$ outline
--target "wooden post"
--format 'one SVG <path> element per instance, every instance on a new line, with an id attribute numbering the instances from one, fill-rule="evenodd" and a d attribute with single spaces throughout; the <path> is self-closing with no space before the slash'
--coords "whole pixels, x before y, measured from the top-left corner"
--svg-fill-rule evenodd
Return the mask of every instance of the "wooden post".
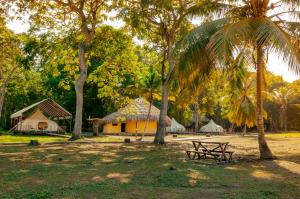
<path id="1" fill-rule="evenodd" d="M 72 132 L 72 115 L 69 120 L 70 122 L 70 132 Z"/>
<path id="2" fill-rule="evenodd" d="M 138 128 L 137 130 L 138 122 L 136 119 L 136 138 L 137 140 L 137 136 Z"/>
<path id="3" fill-rule="evenodd" d="M 99 136 L 99 121 L 95 120 L 93 122 L 92 120 L 93 132 L 94 137 L 95 136 Z"/>
<path id="4" fill-rule="evenodd" d="M 20 118 L 20 131 L 22 131 L 22 126 L 23 118 L 24 117 L 20 116 L 21 120 Z M 19 122 L 18 121 L 18 123 L 19 123 Z"/>

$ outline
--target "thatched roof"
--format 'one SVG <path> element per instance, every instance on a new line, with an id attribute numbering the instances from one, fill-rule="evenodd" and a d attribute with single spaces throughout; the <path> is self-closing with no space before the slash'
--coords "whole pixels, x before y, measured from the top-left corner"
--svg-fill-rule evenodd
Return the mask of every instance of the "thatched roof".
<path id="1" fill-rule="evenodd" d="M 138 98 L 136 99 L 131 101 L 128 105 L 123 108 L 119 109 L 118 111 L 108 115 L 103 118 L 102 119 L 104 123 L 108 123 L 124 121 L 145 121 L 147 120 L 150 103 L 145 99 L 143 98 Z M 154 106 L 152 105 L 151 107 L 151 111 L 149 117 L 149 121 L 157 121 L 159 120 L 160 110 Z M 171 124 L 171 120 L 168 116 L 166 119 L 167 120 L 167 124 L 170 125 Z"/>
<path id="2" fill-rule="evenodd" d="M 28 111 L 35 109 L 33 108 L 37 108 L 39 109 L 43 112 L 47 114 L 48 116 L 53 118 L 54 119 L 68 119 L 72 117 L 71 113 L 70 113 L 53 100 L 49 99 L 45 99 L 41 101 L 40 101 L 29 106 L 11 115 L 10 118 L 15 118 L 23 116 L 23 114 L 27 112 Z"/>

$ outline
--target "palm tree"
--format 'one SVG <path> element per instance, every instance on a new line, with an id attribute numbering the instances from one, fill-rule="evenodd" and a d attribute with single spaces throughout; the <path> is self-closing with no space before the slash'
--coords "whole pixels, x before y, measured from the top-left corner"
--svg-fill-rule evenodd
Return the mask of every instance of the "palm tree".
<path id="1" fill-rule="evenodd" d="M 149 71 L 149 73 L 141 79 L 141 84 L 145 91 L 146 91 L 145 93 L 149 95 L 149 100 L 150 104 L 149 105 L 149 109 L 148 111 L 146 124 L 141 138 L 142 141 L 143 137 L 148 125 L 153 101 L 153 96 L 154 92 L 158 90 L 160 86 L 160 78 L 158 78 L 158 76 L 153 66 L 150 66 Z"/>
<path id="2" fill-rule="evenodd" d="M 152 65 L 151 65 L 149 69 L 149 72 L 141 78 L 140 82 L 140 86 L 138 86 L 139 92 L 148 99 L 150 103 L 149 106 L 147 117 L 147 119 L 143 133 L 141 138 L 137 140 L 142 140 L 144 136 L 144 134 L 147 128 L 149 121 L 152 105 L 154 98 L 154 93 L 159 90 L 160 84 L 160 78 L 159 78 L 157 73 Z"/>
<path id="3" fill-rule="evenodd" d="M 253 95 L 251 95 L 251 91 L 255 85 L 255 79 L 248 75 L 242 84 L 241 88 L 237 89 L 232 92 L 233 93 L 231 97 L 232 103 L 232 107 L 228 113 L 228 117 L 230 121 L 238 126 L 244 125 L 244 133 L 246 133 L 247 128 L 251 127 L 255 125 L 256 113 L 256 107 L 254 102 Z"/>
<path id="4" fill-rule="evenodd" d="M 243 134 L 246 134 L 247 128 L 251 127 L 255 125 L 256 115 L 256 110 L 255 101 L 253 93 L 255 86 L 255 79 L 253 75 L 247 70 L 249 66 L 244 58 L 243 53 L 242 53 L 237 56 L 235 60 L 233 60 L 229 69 L 224 75 L 228 77 L 229 82 L 230 96 L 229 94 L 230 100 L 230 107 L 229 111 L 227 115 L 229 120 L 233 125 L 240 126 L 244 126 Z"/>
<path id="5" fill-rule="evenodd" d="M 273 90 L 270 94 L 271 97 L 275 103 L 279 104 L 280 108 L 280 126 L 282 130 L 287 131 L 287 113 L 288 105 L 295 95 L 295 91 L 293 89 L 286 87 L 288 86 L 284 86 Z"/>
<path id="6" fill-rule="evenodd" d="M 248 0 L 242 1 L 238 0 L 226 1 L 223 2 L 229 4 L 230 9 L 225 11 L 220 18 L 204 24 L 190 32 L 181 42 L 179 66 L 180 70 L 189 72 L 197 70 L 200 71 L 205 70 L 210 66 L 222 66 L 226 67 L 229 61 L 235 58 L 238 53 L 243 52 L 247 49 L 250 49 L 254 55 L 256 74 L 256 122 L 260 155 L 261 159 L 273 159 L 274 157 L 265 139 L 264 130 L 263 107 L 263 97 L 262 93 L 263 87 L 263 76 L 266 59 L 266 52 L 272 51 L 278 54 L 288 65 L 290 70 L 298 74 L 300 73 L 300 69 L 299 64 L 300 60 L 299 47 L 300 30 L 299 13 L 300 1 L 296 0 L 280 0 L 275 3 L 270 2 L 270 0 Z M 293 21 L 282 18 L 287 14 L 293 17 Z M 245 59 L 251 60 L 250 56 Z"/>

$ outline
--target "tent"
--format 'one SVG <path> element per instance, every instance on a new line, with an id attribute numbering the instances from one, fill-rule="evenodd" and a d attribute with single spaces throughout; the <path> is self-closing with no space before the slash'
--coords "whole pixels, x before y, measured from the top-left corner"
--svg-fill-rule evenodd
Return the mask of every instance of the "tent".
<path id="1" fill-rule="evenodd" d="M 171 126 L 166 128 L 166 131 L 169 132 L 184 132 L 186 130 L 184 126 L 179 123 L 173 118 L 172 118 L 171 122 Z"/>
<path id="2" fill-rule="evenodd" d="M 37 108 L 34 111 L 31 115 L 17 124 L 17 130 L 22 131 L 34 131 L 53 132 L 57 132 L 62 131 L 62 130 L 58 124 L 55 121 L 51 120 L 45 116 L 41 110 Z"/>
<path id="3" fill-rule="evenodd" d="M 32 131 L 41 132 L 60 132 L 65 131 L 57 123 L 58 120 L 64 120 L 71 119 L 72 115 L 66 110 L 54 101 L 50 99 L 46 99 L 31 105 L 15 113 L 10 116 L 11 120 L 11 124 L 14 131 L 29 132 L 34 132 Z"/>
<path id="4" fill-rule="evenodd" d="M 205 125 L 200 128 L 200 132 L 205 132 L 209 133 L 212 132 L 210 133 L 219 132 L 223 132 L 223 128 L 219 125 L 218 125 L 212 120 L 211 119 L 209 123 Z"/>

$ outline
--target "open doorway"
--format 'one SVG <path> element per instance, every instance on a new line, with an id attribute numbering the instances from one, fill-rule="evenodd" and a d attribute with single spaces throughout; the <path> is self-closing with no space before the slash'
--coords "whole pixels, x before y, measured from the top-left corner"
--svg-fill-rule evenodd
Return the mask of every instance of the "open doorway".
<path id="1" fill-rule="evenodd" d="M 121 132 L 126 132 L 126 123 L 121 123 Z"/>
<path id="2" fill-rule="evenodd" d="M 38 122 L 38 130 L 46 130 L 48 127 L 48 123 L 46 122 Z"/>

